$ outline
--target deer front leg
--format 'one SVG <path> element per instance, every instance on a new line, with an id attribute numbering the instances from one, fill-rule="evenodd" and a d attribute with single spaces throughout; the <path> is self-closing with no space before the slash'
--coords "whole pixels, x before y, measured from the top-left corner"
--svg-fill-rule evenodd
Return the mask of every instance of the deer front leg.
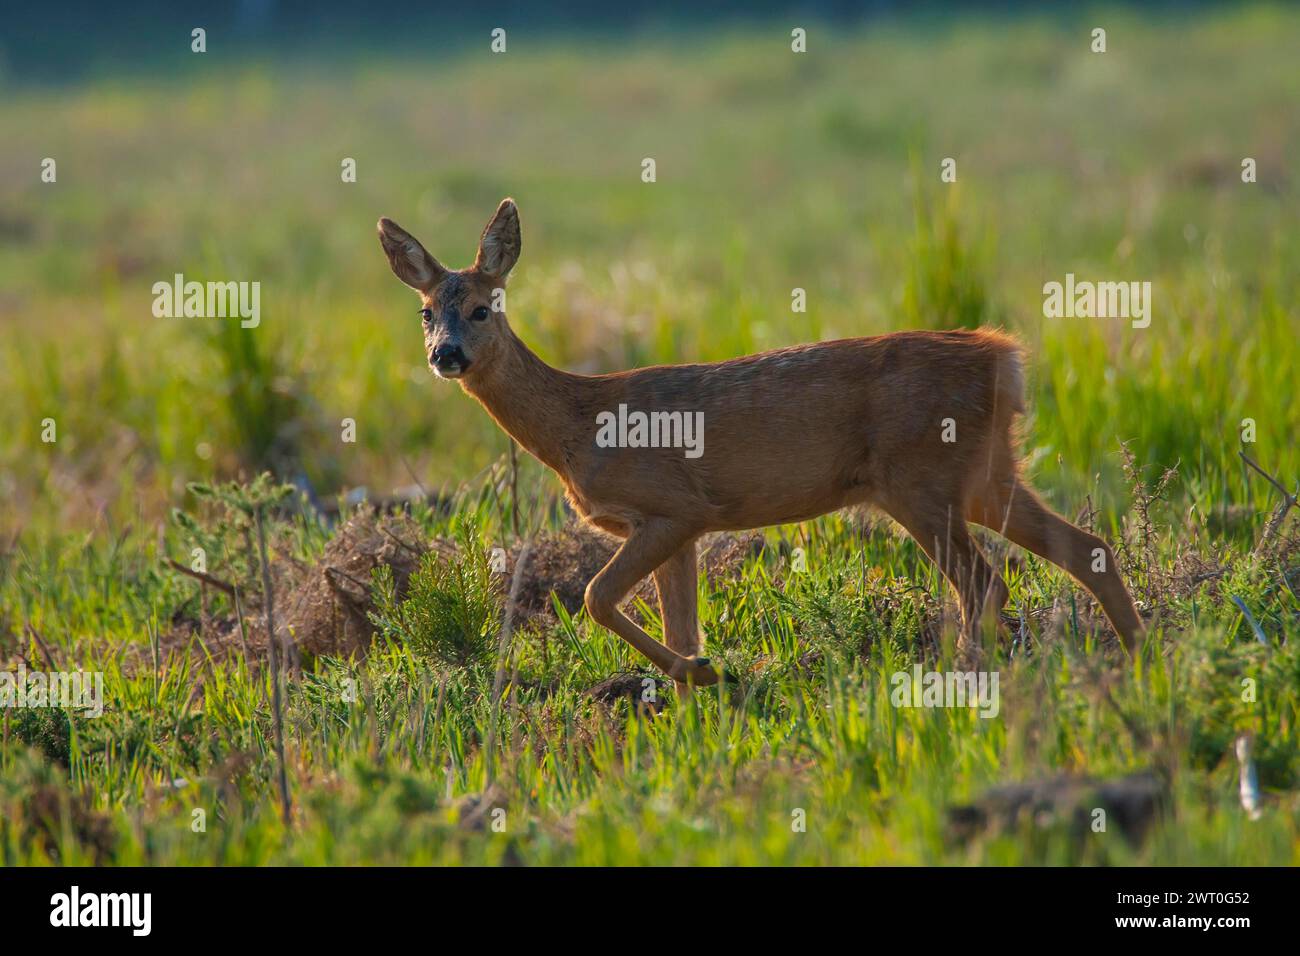
<path id="1" fill-rule="evenodd" d="M 696 540 L 690 539 L 653 572 L 658 595 L 665 637 L 668 648 L 683 657 L 705 665 L 709 659 L 699 657 L 702 641 L 698 617 L 698 574 Z M 678 682 L 677 688 L 679 696 L 689 691 L 689 684 Z"/>
<path id="2" fill-rule="evenodd" d="M 592 618 L 625 640 L 677 683 L 699 686 L 715 683 L 719 676 L 705 663 L 700 663 L 654 640 L 620 611 L 618 605 L 637 583 L 673 558 L 689 544 L 690 565 L 691 621 L 695 621 L 694 543 L 692 533 L 667 519 L 655 518 L 647 521 L 633 530 L 609 562 L 590 582 L 585 593 L 585 604 Z M 680 632 L 675 625 L 671 632 L 665 616 L 665 631 L 671 641 L 676 641 Z M 681 571 L 668 571 L 670 577 L 682 578 Z M 677 594 L 682 585 L 676 582 L 672 593 Z"/>

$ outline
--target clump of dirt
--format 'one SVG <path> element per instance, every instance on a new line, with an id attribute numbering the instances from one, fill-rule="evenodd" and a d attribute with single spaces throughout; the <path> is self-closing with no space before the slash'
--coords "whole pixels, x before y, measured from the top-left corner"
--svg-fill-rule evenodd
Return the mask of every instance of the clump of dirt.
<path id="1" fill-rule="evenodd" d="M 505 790 L 494 782 L 485 790 L 479 793 L 466 794 L 454 803 L 458 827 L 470 831 L 485 831 L 493 822 L 493 815 L 498 811 L 505 811 L 509 803 L 509 797 Z"/>
<path id="2" fill-rule="evenodd" d="M 362 508 L 337 530 L 314 567 L 271 551 L 275 594 L 275 625 L 279 640 L 311 655 L 364 656 L 374 635 L 368 614 L 374 608 L 371 585 L 373 570 L 382 565 L 392 568 L 398 598 L 404 595 L 410 577 L 427 551 L 454 554 L 454 547 L 445 540 L 428 541 L 407 514 L 381 514 L 370 508 Z M 240 614 L 213 616 L 181 608 L 173 618 L 171 628 L 158 636 L 159 661 L 200 650 L 217 663 L 241 654 L 253 669 L 265 661 L 267 644 L 264 612 L 259 594 L 240 592 Z M 153 647 L 136 647 L 128 666 L 151 666 Z M 230 586 L 218 582 L 229 595 Z"/>
<path id="3" fill-rule="evenodd" d="M 567 612 L 575 614 L 582 609 L 586 585 L 613 555 L 619 544 L 618 539 L 581 524 L 571 524 L 557 532 L 543 534 L 534 540 L 527 562 L 521 573 L 516 602 L 516 612 L 522 620 L 531 620 L 538 617 L 553 618 L 552 592 Z M 508 555 L 506 573 L 511 577 L 515 573 L 522 546 L 516 545 Z"/>
<path id="4" fill-rule="evenodd" d="M 657 714 L 664 708 L 667 695 L 673 693 L 673 686 L 671 682 L 657 675 L 644 672 L 620 673 L 601 682 L 584 691 L 587 696 L 611 706 L 623 699 L 629 700 L 635 709 L 644 709 Z"/>
<path id="5" fill-rule="evenodd" d="M 982 833 L 1016 833 L 1025 825 L 1041 830 L 1063 827 L 1073 835 L 1083 837 L 1091 832 L 1097 808 L 1104 810 L 1108 820 L 1115 823 L 1130 842 L 1139 843 L 1167 803 L 1167 789 L 1161 777 L 1152 771 L 1143 771 L 1127 776 L 1108 780 L 1064 775 L 1041 780 L 994 787 L 971 804 L 949 808 L 948 820 L 952 835 L 961 840 L 968 840 Z"/>
<path id="6" fill-rule="evenodd" d="M 709 582 L 735 577 L 751 557 L 758 557 L 765 552 L 766 544 L 762 534 L 759 530 L 741 533 L 718 533 L 705 536 L 698 546 L 700 555 L 699 565 Z"/>

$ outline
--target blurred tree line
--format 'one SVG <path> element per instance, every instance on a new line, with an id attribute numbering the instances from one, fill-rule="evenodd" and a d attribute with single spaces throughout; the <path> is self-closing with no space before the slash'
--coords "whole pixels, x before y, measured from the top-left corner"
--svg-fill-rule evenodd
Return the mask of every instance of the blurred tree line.
<path id="1" fill-rule="evenodd" d="M 784 20 L 794 25 L 822 24 L 845 29 L 878 20 L 904 17 L 910 21 L 946 20 L 952 14 L 991 18 L 1024 16 L 1078 16 L 1085 11 L 1068 4 L 1047 5 L 1031 0 L 806 0 L 748 0 L 742 3 L 699 4 L 698 0 L 571 0 L 542 4 L 523 2 L 445 2 L 384 8 L 351 0 L 235 0 L 225 3 L 155 0 L 105 4 L 102 0 L 57 0 L 53 3 L 7 0 L 0 18 L 0 82 L 7 84 L 76 82 L 120 70 L 135 71 L 190 65 L 190 31 L 197 26 L 206 29 L 208 53 L 294 57 L 386 54 L 424 57 L 460 52 L 498 26 L 561 43 L 566 36 L 638 33 L 683 33 Z M 1216 4 L 1210 0 L 1145 0 L 1128 6 L 1149 13 L 1175 15 Z"/>

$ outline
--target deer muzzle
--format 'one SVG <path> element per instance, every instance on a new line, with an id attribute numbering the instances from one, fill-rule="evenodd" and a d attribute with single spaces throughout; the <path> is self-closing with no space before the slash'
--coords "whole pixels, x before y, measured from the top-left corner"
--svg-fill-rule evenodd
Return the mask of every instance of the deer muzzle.
<path id="1" fill-rule="evenodd" d="M 456 378 L 463 374 L 468 368 L 470 364 L 469 360 L 465 355 L 461 346 L 450 344 L 442 344 L 435 348 L 430 357 L 430 366 L 440 378 Z"/>

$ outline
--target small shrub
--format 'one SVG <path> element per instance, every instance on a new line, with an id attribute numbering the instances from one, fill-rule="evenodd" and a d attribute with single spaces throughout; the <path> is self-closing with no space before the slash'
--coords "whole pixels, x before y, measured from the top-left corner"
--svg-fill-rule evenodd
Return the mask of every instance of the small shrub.
<path id="1" fill-rule="evenodd" d="M 71 725 L 66 711 L 55 708 L 18 709 L 14 718 L 12 732 L 18 740 L 41 753 L 47 760 L 67 767 L 69 763 Z"/>
<path id="2" fill-rule="evenodd" d="M 424 555 L 417 570 L 410 577 L 406 597 L 398 602 L 391 568 L 382 565 L 374 570 L 376 611 L 369 615 L 380 635 L 405 643 L 417 652 L 451 667 L 478 668 L 491 663 L 500 620 L 502 602 L 501 585 L 491 567 L 488 553 L 473 522 L 459 519 L 454 527 L 458 547 L 454 556 L 445 557 L 433 552 Z"/>

